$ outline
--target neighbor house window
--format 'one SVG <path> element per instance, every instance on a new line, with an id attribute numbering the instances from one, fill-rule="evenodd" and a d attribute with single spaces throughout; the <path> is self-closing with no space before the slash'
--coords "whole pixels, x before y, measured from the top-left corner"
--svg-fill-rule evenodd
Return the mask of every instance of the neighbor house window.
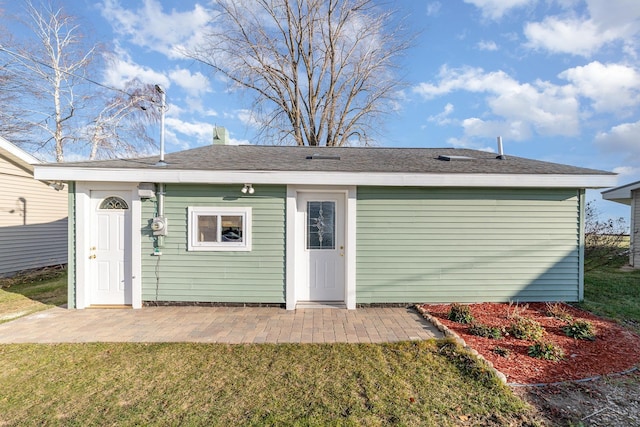
<path id="1" fill-rule="evenodd" d="M 193 251 L 251 251 L 251 208 L 247 207 L 232 208 L 228 207 L 188 207 L 188 226 L 189 230 L 188 241 L 188 250 Z"/>

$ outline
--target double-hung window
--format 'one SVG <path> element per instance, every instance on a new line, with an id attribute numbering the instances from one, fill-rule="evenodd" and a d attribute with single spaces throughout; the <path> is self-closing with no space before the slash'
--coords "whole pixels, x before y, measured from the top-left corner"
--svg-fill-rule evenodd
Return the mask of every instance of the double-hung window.
<path id="1" fill-rule="evenodd" d="M 251 251 L 251 207 L 188 207 L 188 251 Z"/>

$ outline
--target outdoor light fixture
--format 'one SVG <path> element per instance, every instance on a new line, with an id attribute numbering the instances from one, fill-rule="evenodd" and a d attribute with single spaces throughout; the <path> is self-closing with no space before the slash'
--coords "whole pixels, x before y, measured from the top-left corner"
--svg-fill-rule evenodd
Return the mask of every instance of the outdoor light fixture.
<path id="1" fill-rule="evenodd" d="M 254 194 L 255 190 L 252 186 L 252 184 L 244 184 L 243 188 L 241 190 L 242 193 L 245 194 Z"/>
<path id="2" fill-rule="evenodd" d="M 64 189 L 65 188 L 65 184 L 63 182 L 57 181 L 55 182 L 51 182 L 48 184 L 49 186 L 57 191 L 60 191 Z"/>

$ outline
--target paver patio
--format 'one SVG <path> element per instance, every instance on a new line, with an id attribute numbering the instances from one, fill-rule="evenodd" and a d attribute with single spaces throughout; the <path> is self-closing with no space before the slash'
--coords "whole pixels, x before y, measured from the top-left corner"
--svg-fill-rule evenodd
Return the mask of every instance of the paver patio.
<path id="1" fill-rule="evenodd" d="M 331 309 L 301 309 L 290 311 L 274 307 L 191 307 L 146 307 L 137 310 L 127 309 L 98 309 L 70 310 L 63 308 L 54 308 L 11 321 L 0 325 L 0 343 L 127 342 L 196 342 L 219 343 L 372 343 L 441 338 L 442 334 L 412 308 L 359 308 L 355 310 Z"/>

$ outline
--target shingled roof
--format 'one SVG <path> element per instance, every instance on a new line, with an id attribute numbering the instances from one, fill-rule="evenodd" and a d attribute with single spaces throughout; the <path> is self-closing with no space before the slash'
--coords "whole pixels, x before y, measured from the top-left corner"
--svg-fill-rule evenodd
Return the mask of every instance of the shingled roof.
<path id="1" fill-rule="evenodd" d="M 179 152 L 171 153 L 165 156 L 166 165 L 160 168 L 167 170 L 231 171 L 346 172 L 457 174 L 508 174 L 615 175 L 609 172 L 523 158 L 508 155 L 505 160 L 496 159 L 496 154 L 477 150 L 446 148 L 390 148 L 368 147 L 318 147 L 210 145 Z M 117 169 L 158 169 L 159 155 L 143 158 L 49 164 L 47 166 L 66 168 Z"/>

